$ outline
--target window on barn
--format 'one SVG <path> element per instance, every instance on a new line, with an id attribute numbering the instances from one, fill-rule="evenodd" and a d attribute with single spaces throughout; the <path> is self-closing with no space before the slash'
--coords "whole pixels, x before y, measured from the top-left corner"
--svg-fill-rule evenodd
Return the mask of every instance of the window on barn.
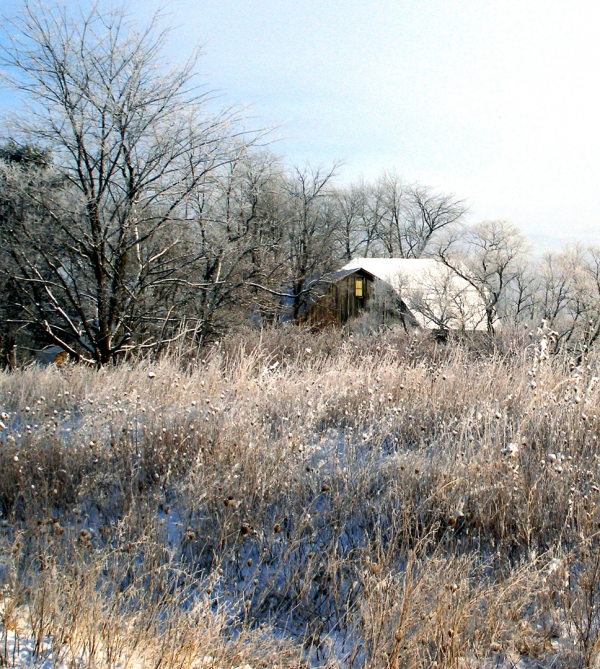
<path id="1" fill-rule="evenodd" d="M 361 277 L 356 277 L 355 280 L 355 296 L 359 298 L 363 298 L 364 296 L 364 279 Z"/>

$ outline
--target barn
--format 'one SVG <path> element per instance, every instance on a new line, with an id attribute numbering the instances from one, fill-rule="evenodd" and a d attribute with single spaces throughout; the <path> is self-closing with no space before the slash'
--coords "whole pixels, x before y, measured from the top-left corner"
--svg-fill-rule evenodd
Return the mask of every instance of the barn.
<path id="1" fill-rule="evenodd" d="M 358 318 L 371 308 L 381 290 L 381 280 L 369 271 L 361 267 L 349 268 L 345 267 L 338 271 L 328 274 L 319 281 L 321 289 L 317 297 L 302 316 L 301 322 L 319 326 L 338 325 L 343 325 L 352 319 Z M 405 313 L 409 317 L 408 310 L 404 308 L 401 301 L 395 297 L 391 300 L 388 308 L 383 308 L 383 315 L 394 320 L 401 319 L 401 314 Z"/>
<path id="2" fill-rule="evenodd" d="M 399 323 L 406 327 L 417 327 L 433 330 L 486 330 L 485 306 L 478 292 L 464 279 L 438 261 L 430 259 L 358 258 L 351 261 L 339 270 L 323 277 L 320 282 L 321 290 L 302 317 L 302 322 L 321 326 L 346 324 L 350 320 L 370 313 L 377 322 L 385 324 Z"/>

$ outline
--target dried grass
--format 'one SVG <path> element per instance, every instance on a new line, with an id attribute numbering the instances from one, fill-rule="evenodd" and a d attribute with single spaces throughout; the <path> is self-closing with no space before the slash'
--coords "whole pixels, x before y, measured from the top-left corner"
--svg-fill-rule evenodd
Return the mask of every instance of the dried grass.
<path id="1" fill-rule="evenodd" d="M 182 351 L 157 361 L 141 360 L 98 371 L 79 366 L 35 368 L 0 375 L 0 401 L 6 427 L 0 434 L 0 503 L 3 525 L 0 575 L 7 588 L 0 627 L 5 643 L 14 620 L 25 621 L 41 648 L 49 638 L 57 658 L 83 657 L 89 666 L 236 667 L 240 666 L 421 667 L 480 667 L 530 661 L 542 666 L 595 666 L 599 650 L 598 531 L 600 520 L 598 455 L 600 358 L 592 352 L 579 365 L 564 355 L 548 356 L 548 334 L 542 331 L 526 345 L 520 336 L 498 342 L 439 342 L 394 332 L 361 337 L 291 328 L 232 335 L 199 360 Z"/>

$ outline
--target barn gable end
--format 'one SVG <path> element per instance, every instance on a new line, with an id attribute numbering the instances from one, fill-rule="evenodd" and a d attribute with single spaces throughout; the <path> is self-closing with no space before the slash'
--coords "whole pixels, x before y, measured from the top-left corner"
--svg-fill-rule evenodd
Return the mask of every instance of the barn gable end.
<path id="1" fill-rule="evenodd" d="M 358 317 L 364 311 L 372 296 L 375 277 L 369 272 L 360 268 L 348 270 L 344 269 L 326 276 L 320 282 L 323 287 L 322 293 L 308 309 L 302 317 L 301 322 L 319 326 L 336 325 L 343 325 L 350 319 Z"/>

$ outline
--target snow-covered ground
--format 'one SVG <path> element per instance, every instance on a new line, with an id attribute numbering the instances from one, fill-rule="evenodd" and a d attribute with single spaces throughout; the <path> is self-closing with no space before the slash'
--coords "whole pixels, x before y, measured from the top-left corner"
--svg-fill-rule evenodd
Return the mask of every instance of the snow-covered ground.
<path id="1" fill-rule="evenodd" d="M 2 648 L 0 652 L 2 657 L 2 666 L 13 667 L 17 669 L 32 667 L 38 669 L 67 669 L 67 665 L 54 656 L 51 640 L 45 639 L 41 646 L 35 641 L 32 635 L 24 630 L 20 633 L 14 630 L 7 630 L 3 628 L 1 632 L 2 638 Z"/>

